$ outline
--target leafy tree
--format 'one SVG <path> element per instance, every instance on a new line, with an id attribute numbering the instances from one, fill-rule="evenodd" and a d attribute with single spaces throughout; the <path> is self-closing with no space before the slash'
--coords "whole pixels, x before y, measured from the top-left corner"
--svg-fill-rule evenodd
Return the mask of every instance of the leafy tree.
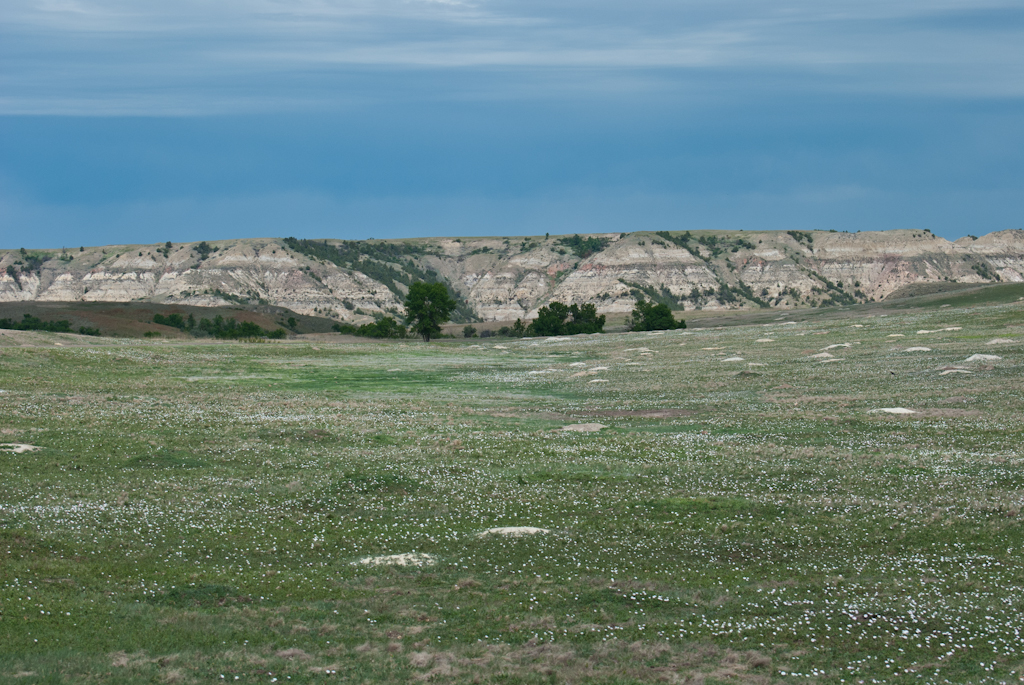
<path id="1" fill-rule="evenodd" d="M 595 304 L 588 303 L 581 307 L 575 304 L 569 306 L 553 300 L 548 306 L 539 308 L 538 316 L 526 329 L 526 335 L 533 336 L 552 336 L 602 332 L 606 318 L 603 314 L 598 317 Z"/>
<path id="2" fill-rule="evenodd" d="M 656 304 L 639 297 L 632 313 L 632 322 L 631 331 L 648 331 L 681 329 L 686 327 L 685 321 L 681 320 L 677 322 L 674 318 L 671 310 L 666 304 Z"/>
<path id="3" fill-rule="evenodd" d="M 156 324 L 169 326 L 177 328 L 183 331 L 187 329 L 188 325 L 185 318 L 179 313 L 173 313 L 166 316 L 158 313 L 153 316 L 153 322 Z M 194 316 L 192 320 L 194 326 Z"/>
<path id="4" fill-rule="evenodd" d="M 463 330 L 463 334 L 465 338 L 471 338 L 477 336 L 477 330 L 474 326 L 470 325 L 466 325 Z"/>
<path id="5" fill-rule="evenodd" d="M 354 333 L 364 337 L 383 338 L 403 338 L 407 337 L 408 333 L 405 327 L 398 323 L 393 317 L 386 316 L 373 323 L 361 325 Z"/>
<path id="6" fill-rule="evenodd" d="M 441 333 L 441 325 L 449 320 L 451 314 L 459 304 L 449 294 L 446 286 L 442 283 L 417 282 L 410 285 L 408 295 L 405 302 L 407 320 L 411 323 L 412 331 L 422 336 L 425 342 Z"/>

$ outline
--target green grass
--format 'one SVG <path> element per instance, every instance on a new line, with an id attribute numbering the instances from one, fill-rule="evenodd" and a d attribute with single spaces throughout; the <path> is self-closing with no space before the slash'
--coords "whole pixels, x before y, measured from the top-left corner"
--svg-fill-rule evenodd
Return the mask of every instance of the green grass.
<path id="1" fill-rule="evenodd" d="M 0 452 L 0 682 L 271 682 L 611 682 L 1014 683 L 1024 674 L 1019 605 L 1024 602 L 1021 362 L 1024 304 L 988 299 L 987 306 L 851 312 L 845 318 L 648 334 L 583 336 L 563 341 L 479 341 L 271 344 L 91 341 L 87 347 L 0 347 L 0 441 L 41 446 L 37 452 Z M 428 553 L 435 563 L 423 567 L 359 564 L 367 556 Z M 522 538 L 482 534 L 486 529 L 531 525 L 551 532 Z M 567 423 L 607 424 L 597 433 L 561 432 Z M 918 410 L 906 416 L 868 412 L 884 406 Z M 974 353 L 997 354 L 1002 360 L 965 364 Z M 839 342 L 830 351 L 839 362 L 823 363 L 812 355 Z M 973 373 L 940 375 L 955 365 Z"/>
<path id="2" fill-rule="evenodd" d="M 913 299 L 915 303 L 919 301 L 927 306 L 937 306 L 968 307 L 989 304 L 1003 304 L 1016 302 L 1024 298 L 1024 283 L 1006 283 L 995 285 L 987 285 L 979 287 L 968 287 L 965 292 L 954 292 L 949 294 L 925 296 Z M 895 306 L 901 306 L 901 301 L 891 303 Z M 957 284 L 961 289 L 966 284 Z"/>

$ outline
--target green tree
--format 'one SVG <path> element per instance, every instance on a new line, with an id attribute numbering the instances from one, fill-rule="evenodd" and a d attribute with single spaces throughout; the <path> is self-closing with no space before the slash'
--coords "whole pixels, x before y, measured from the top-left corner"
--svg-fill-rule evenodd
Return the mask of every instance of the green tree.
<path id="1" fill-rule="evenodd" d="M 405 304 L 407 321 L 411 324 L 411 330 L 423 337 L 425 343 L 441 333 L 441 325 L 449 320 L 451 313 L 457 308 L 457 303 L 450 295 L 444 283 L 428 283 L 420 281 L 410 285 Z"/>
<path id="2" fill-rule="evenodd" d="M 553 300 L 547 306 L 539 308 L 537 317 L 528 327 L 527 334 L 533 336 L 556 336 L 565 334 L 565 321 L 570 313 L 569 307 L 562 303 Z"/>
<path id="3" fill-rule="evenodd" d="M 529 326 L 526 330 L 526 335 L 535 336 L 547 336 L 570 335 L 589 333 L 601 333 L 606 320 L 604 315 L 597 316 L 596 305 L 589 303 L 585 304 L 581 307 L 575 304 L 569 306 L 553 300 L 545 307 L 541 307 L 538 311 L 538 317 Z"/>
<path id="4" fill-rule="evenodd" d="M 648 331 L 681 329 L 686 327 L 685 321 L 681 320 L 677 322 L 674 318 L 671 309 L 666 305 L 646 301 L 643 297 L 639 297 L 632 313 L 632 320 L 631 331 Z"/>
<path id="5" fill-rule="evenodd" d="M 471 338 L 477 336 L 477 330 L 474 326 L 470 325 L 466 325 L 463 330 L 463 334 L 465 338 Z"/>

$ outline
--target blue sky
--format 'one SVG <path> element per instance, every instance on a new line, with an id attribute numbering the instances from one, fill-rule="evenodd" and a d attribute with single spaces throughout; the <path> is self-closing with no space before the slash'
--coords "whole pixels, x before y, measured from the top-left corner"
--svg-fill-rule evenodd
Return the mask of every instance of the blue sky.
<path id="1" fill-rule="evenodd" d="M 303 0 L 214 0 L 147 3 L 124 0 L 6 0 L 0 24 L 0 248 L 269 236 L 359 238 L 440 235 L 502 235 L 643 230 L 928 229 L 949 239 L 1024 225 L 1024 4 L 980 1 L 611 1 Z"/>

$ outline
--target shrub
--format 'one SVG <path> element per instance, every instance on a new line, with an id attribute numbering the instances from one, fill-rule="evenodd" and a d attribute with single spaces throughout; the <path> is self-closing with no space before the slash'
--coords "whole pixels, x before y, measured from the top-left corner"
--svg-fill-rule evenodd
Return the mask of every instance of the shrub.
<path id="1" fill-rule="evenodd" d="M 65 320 L 51 321 L 44 321 L 36 317 L 26 313 L 21 321 L 16 321 L 9 318 L 0 319 L 0 328 L 13 330 L 32 331 L 61 332 L 65 332 L 69 333 L 73 332 L 69 321 Z"/>
<path id="2" fill-rule="evenodd" d="M 669 330 L 686 328 L 685 321 L 681 320 L 677 322 L 674 318 L 671 310 L 666 304 L 656 304 L 645 300 L 641 297 L 637 301 L 636 305 L 632 313 L 632 320 L 630 330 L 639 331 Z"/>
<path id="3" fill-rule="evenodd" d="M 584 238 L 578 235 L 574 235 L 570 238 L 561 238 L 556 241 L 557 244 L 567 247 L 577 256 L 582 259 L 587 257 L 596 252 L 603 250 L 610 243 L 609 239 L 591 236 Z"/>
<path id="4" fill-rule="evenodd" d="M 569 335 L 591 333 L 602 333 L 606 318 L 604 315 L 597 316 L 596 305 L 589 303 L 585 304 L 581 307 L 575 304 L 568 306 L 557 301 L 553 301 L 538 311 L 538 317 L 525 329 L 525 334 L 529 336 L 544 336 Z M 521 322 L 517 319 L 517 323 L 521 326 Z"/>

